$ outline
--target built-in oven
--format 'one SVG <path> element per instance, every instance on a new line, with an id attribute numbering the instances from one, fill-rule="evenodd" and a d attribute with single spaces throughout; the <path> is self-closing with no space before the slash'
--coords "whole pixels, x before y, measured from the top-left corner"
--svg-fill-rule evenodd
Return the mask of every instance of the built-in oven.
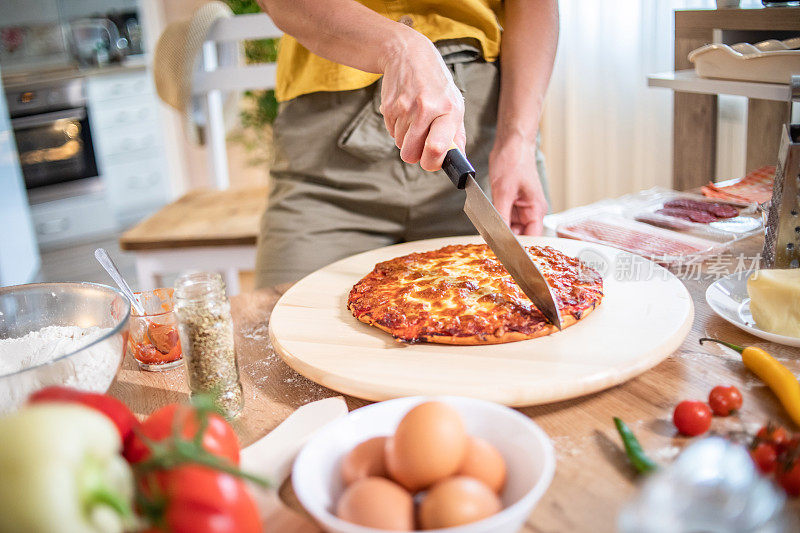
<path id="1" fill-rule="evenodd" d="M 97 186 L 99 181 L 86 102 L 83 79 L 70 79 L 41 85 L 7 89 L 6 94 L 22 172 L 31 201 L 43 195 L 50 199 L 72 195 Z"/>

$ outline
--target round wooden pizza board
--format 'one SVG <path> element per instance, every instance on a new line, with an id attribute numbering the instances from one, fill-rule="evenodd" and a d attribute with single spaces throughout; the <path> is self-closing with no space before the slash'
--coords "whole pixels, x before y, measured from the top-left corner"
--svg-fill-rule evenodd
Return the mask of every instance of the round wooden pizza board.
<path id="1" fill-rule="evenodd" d="M 316 271 L 295 284 L 276 304 L 268 325 L 273 346 L 287 364 L 311 380 L 345 394 L 376 401 L 411 395 L 465 395 L 513 406 L 533 405 L 578 397 L 617 385 L 655 366 L 677 349 L 689 332 L 694 314 L 692 299 L 683 284 L 667 270 L 638 256 L 597 244 L 551 237 L 521 237 L 523 244 L 549 245 L 594 266 L 604 277 L 604 299 L 599 307 L 579 323 L 546 337 L 498 345 L 464 346 L 429 344 L 402 345 L 387 333 L 356 320 L 345 306 L 351 287 L 374 268 L 376 263 L 413 252 L 433 250 L 449 244 L 483 242 L 478 236 L 424 240 L 382 248 L 349 257 Z"/>

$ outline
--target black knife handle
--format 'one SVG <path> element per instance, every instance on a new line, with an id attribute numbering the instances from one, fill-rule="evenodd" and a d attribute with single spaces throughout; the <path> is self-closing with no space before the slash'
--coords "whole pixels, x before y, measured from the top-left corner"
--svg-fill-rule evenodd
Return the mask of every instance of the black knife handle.
<path id="1" fill-rule="evenodd" d="M 454 146 L 446 154 L 443 163 L 442 168 L 454 184 L 459 189 L 465 189 L 467 178 L 469 176 L 475 177 L 475 170 L 460 149 Z"/>

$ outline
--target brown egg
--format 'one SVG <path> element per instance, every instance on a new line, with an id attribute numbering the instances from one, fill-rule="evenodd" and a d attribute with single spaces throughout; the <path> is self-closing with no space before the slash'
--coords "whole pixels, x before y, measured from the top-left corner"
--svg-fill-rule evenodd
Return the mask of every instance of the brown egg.
<path id="1" fill-rule="evenodd" d="M 507 472 L 504 458 L 496 448 L 485 440 L 478 437 L 470 437 L 465 458 L 457 474 L 475 478 L 482 482 L 495 492 L 499 494 L 504 486 Z"/>
<path id="2" fill-rule="evenodd" d="M 373 477 L 368 477 L 355 482 L 347 488 L 338 501 L 336 509 L 336 514 L 339 518 L 358 525 L 380 529 L 406 531 L 414 529 L 414 505 L 412 496 L 399 485 L 385 478 Z"/>
<path id="3" fill-rule="evenodd" d="M 464 476 L 456 476 L 439 482 L 430 489 L 420 503 L 419 512 L 419 522 L 423 529 L 433 529 L 457 526 L 474 522 L 488 517 L 500 511 L 502 506 L 498 496 L 485 484 L 475 479 Z"/>
<path id="4" fill-rule="evenodd" d="M 341 476 L 346 486 L 358 480 L 368 477 L 388 477 L 385 465 L 384 456 L 387 437 L 374 437 L 359 444 L 348 453 L 343 460 L 341 467 Z"/>
<path id="5" fill-rule="evenodd" d="M 413 492 L 423 489 L 442 479 L 455 474 L 463 461 L 467 449 L 468 437 L 459 414 L 455 409 L 441 402 L 426 402 L 411 409 L 400 422 L 394 436 L 388 439 L 386 447 L 386 466 L 392 478 L 409 490 Z"/>

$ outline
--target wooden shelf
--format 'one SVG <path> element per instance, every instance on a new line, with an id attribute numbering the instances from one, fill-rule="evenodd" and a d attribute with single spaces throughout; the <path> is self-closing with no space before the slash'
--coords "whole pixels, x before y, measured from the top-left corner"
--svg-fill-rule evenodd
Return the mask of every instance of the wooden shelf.
<path id="1" fill-rule="evenodd" d="M 800 9 L 795 7 L 760 9 L 675 10 L 674 72 L 653 75 L 648 78 L 649 86 L 670 88 L 674 90 L 673 123 L 673 188 L 680 190 L 693 189 L 715 180 L 717 152 L 718 93 L 744 96 L 748 98 L 745 171 L 753 170 L 775 162 L 780 143 L 780 126 L 790 120 L 791 105 L 788 85 L 697 78 L 688 56 L 691 51 L 714 42 L 746 42 L 776 38 L 785 39 L 800 32 Z"/>
<path id="2" fill-rule="evenodd" d="M 698 77 L 693 69 L 648 75 L 648 86 L 668 88 L 680 92 L 707 94 L 720 94 L 735 95 L 764 100 L 770 100 L 788 102 L 791 98 L 791 90 L 789 84 L 780 84 L 744 81 L 703 78 Z"/>

